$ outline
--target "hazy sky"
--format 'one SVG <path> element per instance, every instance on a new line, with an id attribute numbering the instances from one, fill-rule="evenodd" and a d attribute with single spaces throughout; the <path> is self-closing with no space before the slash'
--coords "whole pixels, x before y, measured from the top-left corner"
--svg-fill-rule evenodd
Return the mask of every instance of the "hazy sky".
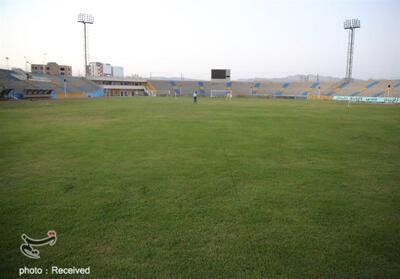
<path id="1" fill-rule="evenodd" d="M 81 12 L 94 14 L 95 24 L 90 26 L 90 60 L 111 63 L 125 68 L 125 74 L 138 74 L 147 78 L 150 72 L 155 76 L 181 76 L 209 79 L 211 68 L 231 68 L 232 78 L 277 77 L 298 74 L 316 74 L 343 77 L 345 73 L 347 42 L 348 36 L 343 27 L 343 21 L 348 18 L 360 18 L 362 27 L 356 34 L 353 74 L 354 78 L 400 78 L 400 0 L 320 0 L 284 0 L 138 0 L 127 1 L 113 0 L 102 1 L 52 0 L 0 0 L 0 65 L 6 65 L 5 57 L 10 57 L 10 64 L 25 69 L 25 55 L 30 63 L 40 63 L 52 61 L 73 66 L 73 73 L 83 72 L 83 26 L 77 22 L 77 15 Z"/>

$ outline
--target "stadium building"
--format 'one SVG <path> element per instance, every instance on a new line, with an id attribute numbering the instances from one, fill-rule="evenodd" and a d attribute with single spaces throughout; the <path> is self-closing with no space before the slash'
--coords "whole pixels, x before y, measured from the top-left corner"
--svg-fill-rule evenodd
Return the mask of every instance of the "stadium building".
<path id="1" fill-rule="evenodd" d="M 112 66 L 111 64 L 99 62 L 90 62 L 88 66 L 88 72 L 89 76 L 94 77 L 117 77 L 119 78 L 124 76 L 124 68 L 119 66 Z"/>
<path id="2" fill-rule="evenodd" d="M 152 88 L 146 80 L 137 78 L 117 77 L 97 77 L 91 76 L 87 78 L 100 87 L 104 90 L 104 96 L 111 97 L 122 97 L 145 96 L 149 96 L 153 95 Z"/>
<path id="3" fill-rule="evenodd" d="M 45 65 L 43 64 L 31 64 L 31 72 L 34 73 L 39 73 L 39 74 L 43 73 L 49 75 L 53 75 L 58 76 L 56 75 L 68 76 L 72 76 L 72 68 L 71 66 L 63 65 L 58 65 L 58 64 L 54 62 L 50 62 Z"/>

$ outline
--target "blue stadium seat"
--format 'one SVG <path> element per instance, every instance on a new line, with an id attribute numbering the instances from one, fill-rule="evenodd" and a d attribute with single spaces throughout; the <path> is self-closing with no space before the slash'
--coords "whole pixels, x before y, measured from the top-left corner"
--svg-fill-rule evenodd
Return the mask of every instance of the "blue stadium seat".
<path id="1" fill-rule="evenodd" d="M 366 86 L 366 88 L 370 88 L 374 86 L 379 83 L 379 81 L 375 81 L 371 83 Z"/>
<path id="2" fill-rule="evenodd" d="M 372 95 L 372 97 L 377 97 L 381 96 L 384 92 L 385 91 L 382 91 L 378 92 Z"/>
<path id="3" fill-rule="evenodd" d="M 342 89 L 349 85 L 349 83 L 350 82 L 346 81 L 344 82 L 340 85 L 339 86 L 340 89 Z"/>
<path id="4" fill-rule="evenodd" d="M 317 82 L 313 83 L 310 87 L 310 88 L 315 89 L 319 84 L 319 82 Z"/>

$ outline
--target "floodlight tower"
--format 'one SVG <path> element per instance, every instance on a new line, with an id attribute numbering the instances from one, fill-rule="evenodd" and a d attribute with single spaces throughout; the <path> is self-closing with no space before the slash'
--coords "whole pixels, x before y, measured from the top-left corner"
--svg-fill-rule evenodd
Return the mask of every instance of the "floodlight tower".
<path id="1" fill-rule="evenodd" d="M 355 33 L 355 29 L 360 28 L 360 20 L 358 19 L 349 19 L 344 22 L 344 28 L 345 30 L 349 30 L 349 37 L 347 55 L 346 76 L 347 81 L 350 81 L 352 78 L 352 73 L 353 55 L 354 47 Z"/>
<path id="2" fill-rule="evenodd" d="M 84 65 L 85 69 L 84 67 L 85 76 L 88 76 L 88 57 L 87 38 L 87 29 L 86 25 L 89 24 L 93 24 L 94 22 L 94 18 L 92 15 L 83 13 L 80 13 L 78 16 L 78 21 L 79 23 L 83 23 L 84 29 L 84 60 L 85 58 Z"/>

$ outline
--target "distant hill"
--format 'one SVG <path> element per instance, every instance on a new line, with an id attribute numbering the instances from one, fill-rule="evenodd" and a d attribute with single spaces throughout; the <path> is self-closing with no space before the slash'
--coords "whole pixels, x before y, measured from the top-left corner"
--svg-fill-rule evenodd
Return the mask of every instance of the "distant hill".
<path id="1" fill-rule="evenodd" d="M 332 76 L 303 75 L 297 74 L 299 75 L 294 75 L 286 77 L 278 78 L 265 78 L 245 79 L 239 79 L 239 81 L 263 81 L 284 82 L 306 82 L 304 81 L 316 82 L 317 80 L 320 82 L 337 82 L 343 79 L 344 78 L 330 77 Z"/>
<path id="2" fill-rule="evenodd" d="M 180 77 L 169 77 L 157 76 L 153 76 L 152 75 L 151 80 L 161 80 L 176 81 L 180 81 L 183 79 Z M 201 79 L 196 79 L 188 78 L 184 77 L 183 80 L 184 81 L 198 81 Z"/>

